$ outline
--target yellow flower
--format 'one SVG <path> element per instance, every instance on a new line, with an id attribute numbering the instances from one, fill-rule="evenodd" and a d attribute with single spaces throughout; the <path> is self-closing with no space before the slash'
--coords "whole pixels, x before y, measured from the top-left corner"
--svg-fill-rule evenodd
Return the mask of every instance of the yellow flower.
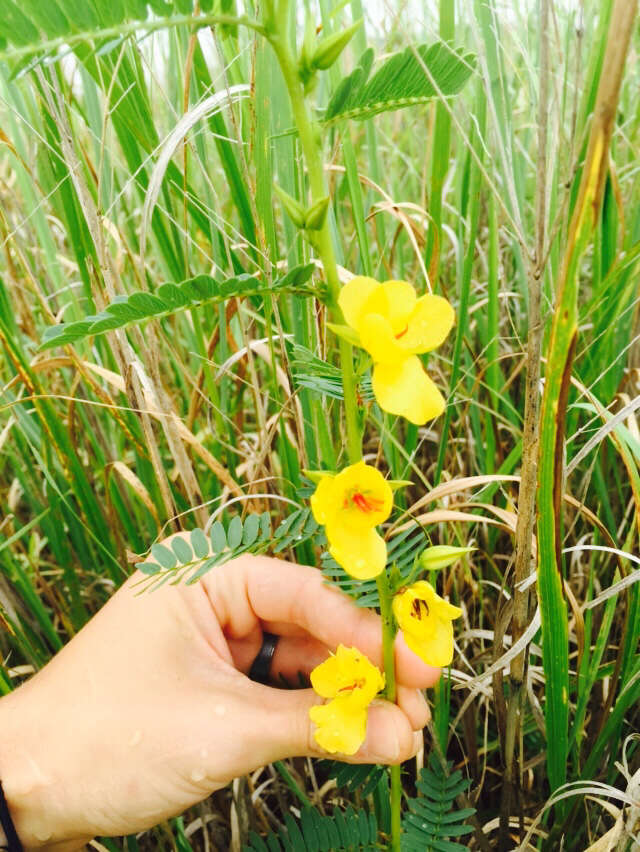
<path id="1" fill-rule="evenodd" d="M 317 725 L 314 735 L 314 739 L 321 748 L 332 754 L 338 752 L 347 755 L 354 755 L 365 740 L 366 734 L 367 710 L 359 705 L 353 705 L 349 699 L 336 698 L 326 704 L 312 707 L 309 712 L 310 718 Z"/>
<path id="2" fill-rule="evenodd" d="M 376 694 L 384 687 L 384 675 L 356 648 L 348 648 L 340 643 L 335 654 L 313 669 L 310 676 L 312 686 L 317 693 L 324 698 L 350 698 L 362 706 L 368 705 Z"/>
<path id="3" fill-rule="evenodd" d="M 393 612 L 409 648 L 426 663 L 433 666 L 445 666 L 450 664 L 453 658 L 453 628 L 452 621 L 461 615 L 462 611 L 440 597 L 427 581 L 418 581 L 393 598 Z"/>
<path id="4" fill-rule="evenodd" d="M 313 737 L 323 749 L 331 753 L 355 754 L 364 741 L 366 734 L 367 708 L 377 693 L 384 688 L 384 675 L 357 649 L 339 645 L 337 651 L 311 672 L 311 682 L 315 691 L 322 697 L 331 699 L 327 704 L 313 706 L 308 713 L 317 727 Z"/>
<path id="5" fill-rule="evenodd" d="M 360 344 L 371 356 L 374 362 L 372 381 L 373 391 L 381 408 L 390 413 L 403 416 L 413 423 L 420 425 L 442 413 L 446 404 L 440 392 L 424 370 L 418 355 L 432 350 L 442 343 L 453 326 L 454 312 L 447 299 L 429 294 L 418 298 L 412 285 L 404 281 L 392 280 L 380 283 L 371 278 L 358 276 L 347 283 L 340 292 L 339 303 L 347 324 L 359 334 Z"/>
<path id="6" fill-rule="evenodd" d="M 358 579 L 368 579 L 376 576 L 384 569 L 386 562 L 386 544 L 374 528 L 389 517 L 393 500 L 391 488 L 377 469 L 361 461 L 347 467 L 336 475 L 327 475 L 322 477 L 311 500 L 312 512 L 317 522 L 324 525 L 331 555 L 349 574 Z"/>

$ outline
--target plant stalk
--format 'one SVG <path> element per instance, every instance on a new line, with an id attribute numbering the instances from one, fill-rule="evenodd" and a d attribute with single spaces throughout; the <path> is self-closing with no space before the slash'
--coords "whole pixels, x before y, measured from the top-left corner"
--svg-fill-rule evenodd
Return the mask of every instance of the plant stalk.
<path id="1" fill-rule="evenodd" d="M 513 643 L 517 641 L 525 631 L 529 622 L 529 589 L 522 586 L 532 571 L 532 543 L 535 521 L 538 447 L 539 443 L 541 354 L 543 325 L 541 313 L 542 284 L 545 268 L 545 232 L 549 75 L 549 0 L 541 0 L 539 26 L 540 52 L 540 72 L 538 106 L 538 142 L 535 197 L 536 233 L 535 259 L 530 268 L 529 288 L 528 327 L 522 469 L 518 497 L 518 511 L 515 542 L 515 553 L 512 632 Z M 505 849 L 510 841 L 509 817 L 519 788 L 522 768 L 517 766 L 515 750 L 519 738 L 523 704 L 526 691 L 524 684 L 529 651 L 525 648 L 512 662 L 510 668 L 511 687 L 504 749 L 505 775 L 501 813 L 499 845 Z"/>
<path id="2" fill-rule="evenodd" d="M 284 0 L 271 22 L 274 29 L 267 36 L 276 54 L 289 95 L 292 112 L 307 168 L 312 204 L 327 196 L 322 163 L 306 102 L 302 83 L 284 31 L 288 3 Z M 347 451 L 350 464 L 362 459 L 362 439 L 359 426 L 353 363 L 352 346 L 340 337 L 339 348 L 344 400 L 347 440 Z M 380 597 L 384 669 L 386 682 L 385 695 L 388 700 L 395 703 L 397 694 L 394 655 L 395 625 L 392 612 L 392 596 L 386 573 L 384 570 L 377 580 Z M 327 221 L 315 235 L 314 244 L 322 261 L 328 293 L 328 301 L 331 311 L 343 320 L 338 303 L 340 284 L 336 259 Z M 391 766 L 390 771 L 391 795 L 391 852 L 400 852 L 401 816 L 401 779 L 399 766 Z"/>
<path id="3" fill-rule="evenodd" d="M 322 162 L 305 98 L 303 85 L 297 72 L 297 68 L 288 43 L 286 33 L 277 30 L 267 36 L 277 56 L 289 95 L 293 116 L 307 168 L 312 204 L 326 196 L 326 192 Z M 340 338 L 339 349 L 344 399 L 347 440 L 347 451 L 350 464 L 362 459 L 362 446 L 358 417 L 352 347 L 348 342 Z M 340 287 L 337 264 L 328 224 L 326 220 L 315 238 L 314 243 L 323 265 L 328 292 L 328 302 L 333 313 L 338 315 L 339 321 L 343 320 L 338 303 Z M 283 15 L 280 9 L 274 26 L 283 28 Z"/>
<path id="4" fill-rule="evenodd" d="M 392 609 L 392 597 L 387 574 L 385 569 L 376 579 L 380 601 L 382 632 L 383 656 L 385 679 L 385 696 L 390 702 L 395 703 L 397 696 L 394 650 L 394 644 L 396 629 Z M 391 798 L 391 852 L 400 852 L 401 818 L 401 781 L 400 766 L 396 765 L 389 768 L 390 774 Z"/>

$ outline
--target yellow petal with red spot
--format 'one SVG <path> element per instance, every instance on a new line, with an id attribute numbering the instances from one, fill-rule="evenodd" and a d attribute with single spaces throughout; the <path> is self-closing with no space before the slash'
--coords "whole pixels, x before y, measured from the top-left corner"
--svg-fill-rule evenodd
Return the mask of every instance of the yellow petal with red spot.
<path id="1" fill-rule="evenodd" d="M 352 755 L 356 753 L 366 738 L 367 709 L 361 705 L 355 704 L 347 698 L 337 698 L 324 705 L 315 706 L 310 709 L 309 714 L 311 720 L 315 723 L 317 727 L 314 733 L 314 739 L 319 746 L 330 754 L 341 753 L 347 755 Z"/>
<path id="2" fill-rule="evenodd" d="M 319 482 L 314 493 L 311 497 L 310 502 L 313 515 L 316 521 L 320 524 L 326 524 L 333 516 L 337 509 L 337 494 L 335 482 L 336 477 L 331 475 L 326 475 Z"/>
<path id="3" fill-rule="evenodd" d="M 317 694 L 333 700 L 324 705 L 312 707 L 309 712 L 310 718 L 318 726 L 313 737 L 322 748 L 331 753 L 354 754 L 363 743 L 366 733 L 367 708 L 377 693 L 385 687 L 384 675 L 356 648 L 339 645 L 335 654 L 313 669 L 310 676 L 312 685 Z"/>
<path id="4" fill-rule="evenodd" d="M 340 644 L 335 653 L 322 663 L 314 668 L 310 675 L 311 683 L 315 692 L 325 698 L 348 697 L 365 705 L 369 704 L 375 695 L 384 688 L 384 676 L 376 666 L 372 664 L 368 658 L 355 647 L 350 648 Z"/>
<path id="5" fill-rule="evenodd" d="M 360 342 L 362 347 L 371 355 L 374 363 L 393 364 L 398 364 L 405 360 L 409 355 L 394 334 L 392 327 L 388 319 L 379 313 L 367 313 L 362 316 L 359 327 Z"/>
<path id="6" fill-rule="evenodd" d="M 353 529 L 366 529 L 384 522 L 389 517 L 393 502 L 393 491 L 383 476 L 375 467 L 361 461 L 345 468 L 333 478 L 331 497 L 338 508 L 341 523 Z"/>
<path id="7" fill-rule="evenodd" d="M 372 578 L 382 571 L 386 563 L 386 545 L 374 528 L 389 517 L 393 502 L 393 493 L 391 487 L 377 469 L 361 461 L 347 467 L 335 476 L 329 475 L 322 477 L 311 500 L 312 511 L 316 520 L 324 525 L 331 555 L 352 576 L 362 579 Z"/>
<path id="8" fill-rule="evenodd" d="M 442 413 L 445 407 L 445 400 L 433 381 L 428 377 L 417 356 L 410 356 L 398 364 L 385 364 L 379 363 L 374 366 L 372 378 L 372 385 L 375 396 L 381 408 L 390 413 L 404 417 L 414 424 L 421 425 Z"/>
<path id="9" fill-rule="evenodd" d="M 427 581 L 419 581 L 395 596 L 392 604 L 394 615 L 409 648 L 427 664 L 435 666 L 445 666 L 450 664 L 453 658 L 453 631 L 452 620 L 459 617 L 462 611 L 439 596 Z"/>
<path id="10" fill-rule="evenodd" d="M 406 333 L 399 340 L 400 347 L 413 354 L 428 352 L 440 345 L 448 335 L 456 318 L 452 307 L 447 300 L 439 296 L 429 294 L 418 299 L 414 309 L 408 321 Z"/>
<path id="11" fill-rule="evenodd" d="M 346 572 L 357 579 L 363 580 L 373 578 L 379 575 L 385 567 L 387 554 L 386 544 L 380 535 L 374 529 L 358 530 L 351 529 L 334 520 L 324 528 L 329 542 L 329 552 L 336 562 L 342 566 Z"/>
<path id="12" fill-rule="evenodd" d="M 357 331 L 360 317 L 363 307 L 374 290 L 378 289 L 381 285 L 375 280 L 365 276 L 356 276 L 348 282 L 341 288 L 338 299 L 338 303 L 341 309 L 347 324 Z"/>

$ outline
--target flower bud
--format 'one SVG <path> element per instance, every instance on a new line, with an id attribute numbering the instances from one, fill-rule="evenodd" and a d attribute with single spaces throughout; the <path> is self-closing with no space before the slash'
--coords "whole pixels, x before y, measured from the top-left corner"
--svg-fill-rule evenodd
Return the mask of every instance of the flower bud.
<path id="1" fill-rule="evenodd" d="M 305 33 L 298 62 L 298 72 L 307 95 L 314 88 L 315 82 L 316 69 L 313 63 L 313 57 L 316 47 L 316 34 L 315 27 L 310 17 L 308 16 L 305 27 Z"/>
<path id="2" fill-rule="evenodd" d="M 454 563 L 462 556 L 467 553 L 471 552 L 476 548 L 468 547 L 454 547 L 443 545 L 437 545 L 425 549 L 419 559 L 420 569 L 427 571 L 438 571 Z"/>
<path id="3" fill-rule="evenodd" d="M 362 23 L 362 19 L 360 19 L 350 27 L 345 30 L 331 35 L 323 39 L 319 42 L 311 59 L 311 66 L 316 69 L 325 70 L 331 67 L 339 57 L 340 55 Z"/>
<path id="4" fill-rule="evenodd" d="M 294 224 L 301 229 L 305 227 L 305 211 L 302 205 L 279 186 L 275 183 L 274 188 L 280 200 L 284 209 Z"/>
<path id="5" fill-rule="evenodd" d="M 325 224 L 330 201 L 328 195 L 313 204 L 307 211 L 305 215 L 305 228 L 309 230 L 321 230 Z"/>

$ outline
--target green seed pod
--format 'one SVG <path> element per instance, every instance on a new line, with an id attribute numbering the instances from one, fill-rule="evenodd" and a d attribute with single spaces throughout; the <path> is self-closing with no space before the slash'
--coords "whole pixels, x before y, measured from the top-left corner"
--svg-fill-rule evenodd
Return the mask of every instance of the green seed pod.
<path id="1" fill-rule="evenodd" d="M 308 230 L 321 230 L 325 223 L 330 201 L 328 195 L 313 204 L 305 214 L 305 228 Z"/>
<path id="2" fill-rule="evenodd" d="M 305 27 L 305 33 L 298 62 L 298 73 L 307 94 L 315 85 L 315 81 L 316 69 L 313 64 L 313 58 L 316 48 L 316 35 L 315 26 L 312 21 L 311 17 L 308 16 Z"/>
<path id="3" fill-rule="evenodd" d="M 424 550 L 419 559 L 421 570 L 438 571 L 452 564 L 461 558 L 465 554 L 473 551 L 476 548 L 466 547 L 454 547 L 443 545 L 429 547 Z"/>
<path id="4" fill-rule="evenodd" d="M 280 200 L 283 207 L 291 220 L 298 228 L 303 229 L 305 226 L 305 211 L 302 205 L 295 199 L 287 193 L 279 186 L 275 183 L 274 189 Z"/>
<path id="5" fill-rule="evenodd" d="M 331 67 L 339 57 L 340 55 L 362 23 L 362 19 L 360 19 L 347 29 L 327 37 L 319 42 L 311 59 L 311 66 L 316 69 L 325 70 Z"/>

